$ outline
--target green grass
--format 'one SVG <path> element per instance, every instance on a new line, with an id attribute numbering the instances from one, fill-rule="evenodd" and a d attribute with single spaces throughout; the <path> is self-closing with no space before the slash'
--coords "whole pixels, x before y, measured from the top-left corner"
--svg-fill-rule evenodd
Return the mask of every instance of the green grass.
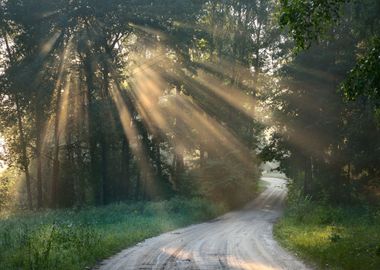
<path id="1" fill-rule="evenodd" d="M 201 199 L 181 199 L 177 198 L 169 201 L 155 202 L 122 203 L 98 208 L 87 208 L 79 211 L 69 210 L 63 210 L 16 214 L 0 218 L 0 269 L 83 269 L 94 266 L 97 262 L 114 254 L 122 249 L 135 244 L 147 238 L 193 223 L 207 220 L 217 216 L 223 212 L 224 208 Z"/>
<path id="2" fill-rule="evenodd" d="M 275 235 L 282 245 L 295 253 L 304 259 L 316 265 L 318 269 L 375 270 L 380 269 L 380 211 L 363 207 L 335 207 L 318 205 L 309 201 L 305 201 L 300 203 L 290 206 L 285 215 L 275 226 Z"/>

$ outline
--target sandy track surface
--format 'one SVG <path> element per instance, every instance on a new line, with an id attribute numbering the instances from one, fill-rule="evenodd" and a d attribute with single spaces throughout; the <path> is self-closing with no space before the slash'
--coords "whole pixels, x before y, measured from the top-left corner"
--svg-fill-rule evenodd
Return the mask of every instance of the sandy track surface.
<path id="1" fill-rule="evenodd" d="M 194 225 L 158 236 L 147 240 L 131 248 L 125 250 L 105 261 L 95 269 L 108 270 L 159 269 L 208 269 L 262 270 L 287 269 L 294 270 L 309 269 L 301 262 L 278 245 L 274 239 L 272 233 L 273 225 L 277 218 L 281 216 L 283 203 L 286 193 L 285 181 L 277 178 L 263 178 L 268 184 L 266 190 L 254 201 L 241 210 L 226 214 L 210 222 Z"/>

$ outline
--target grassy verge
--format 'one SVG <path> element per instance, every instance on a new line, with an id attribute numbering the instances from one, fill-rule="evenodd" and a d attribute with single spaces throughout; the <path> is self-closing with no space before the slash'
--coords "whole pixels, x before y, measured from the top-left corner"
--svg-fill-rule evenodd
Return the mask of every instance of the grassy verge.
<path id="1" fill-rule="evenodd" d="M 317 265 L 318 269 L 376 270 L 380 269 L 380 211 L 363 207 L 334 207 L 319 205 L 306 200 L 290 206 L 282 219 L 275 227 L 275 235 L 281 244 L 307 261 L 313 262 Z"/>
<path id="2" fill-rule="evenodd" d="M 223 212 L 224 208 L 201 199 L 186 200 L 177 198 L 169 201 L 144 203 L 116 204 L 99 208 L 89 208 L 78 211 L 68 210 L 63 210 L 33 213 L 27 213 L 0 218 L 0 269 L 83 269 L 95 265 L 98 261 L 116 253 L 123 248 L 133 245 L 142 240 L 189 224 L 206 220 L 217 216 Z"/>

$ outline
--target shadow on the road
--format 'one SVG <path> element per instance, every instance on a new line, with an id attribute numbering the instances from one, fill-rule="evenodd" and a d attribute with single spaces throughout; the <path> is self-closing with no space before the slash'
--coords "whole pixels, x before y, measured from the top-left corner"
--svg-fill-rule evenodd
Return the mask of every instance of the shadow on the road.
<path id="1" fill-rule="evenodd" d="M 202 254 L 195 252 L 186 251 L 186 249 L 171 247 L 173 248 L 165 248 L 161 249 L 162 253 L 165 253 L 169 259 L 166 263 L 164 269 L 205 269 L 209 270 L 214 269 L 220 269 L 243 270 L 280 270 L 279 268 L 275 268 L 258 261 L 245 260 L 231 255 L 225 254 L 206 254 Z"/>

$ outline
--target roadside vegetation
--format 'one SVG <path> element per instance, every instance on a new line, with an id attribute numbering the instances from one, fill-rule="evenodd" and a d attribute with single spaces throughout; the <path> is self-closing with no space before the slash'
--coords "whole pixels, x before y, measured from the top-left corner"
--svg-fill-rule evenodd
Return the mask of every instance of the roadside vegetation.
<path id="1" fill-rule="evenodd" d="M 340 269 L 353 270 L 375 270 L 380 269 L 380 208 L 376 208 L 363 205 L 351 206 L 332 206 L 322 202 L 314 202 L 309 199 L 300 199 L 298 200 L 290 201 L 284 216 L 275 226 L 275 236 L 283 246 L 307 261 L 315 263 L 318 269 L 332 269 L 336 270 Z"/>
<path id="2" fill-rule="evenodd" d="M 85 269 L 90 268 L 100 261 L 112 255 L 124 248 L 135 244 L 143 240 L 180 227 L 214 218 L 224 212 L 225 208 L 220 204 L 214 204 L 202 199 L 192 198 L 194 199 L 175 198 L 168 201 L 154 202 L 140 202 L 113 204 L 105 207 L 91 207 L 78 210 L 65 210 L 47 211 L 13 214 L 0 218 L 0 269 L 58 269 Z"/>

